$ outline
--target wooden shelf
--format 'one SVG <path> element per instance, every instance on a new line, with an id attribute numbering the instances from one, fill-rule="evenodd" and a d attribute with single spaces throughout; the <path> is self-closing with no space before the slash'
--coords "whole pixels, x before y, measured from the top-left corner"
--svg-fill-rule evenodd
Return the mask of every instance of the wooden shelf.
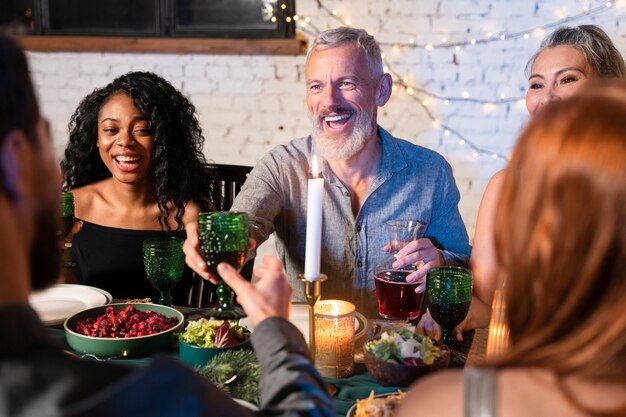
<path id="1" fill-rule="evenodd" d="M 152 53 L 189 53 L 259 55 L 296 55 L 306 53 L 306 39 L 300 35 L 293 39 L 275 38 L 260 39 L 220 38 L 160 38 L 155 37 L 147 38 L 116 37 L 76 36 L 16 36 L 15 38 L 25 50 L 39 52 L 113 52 Z"/>

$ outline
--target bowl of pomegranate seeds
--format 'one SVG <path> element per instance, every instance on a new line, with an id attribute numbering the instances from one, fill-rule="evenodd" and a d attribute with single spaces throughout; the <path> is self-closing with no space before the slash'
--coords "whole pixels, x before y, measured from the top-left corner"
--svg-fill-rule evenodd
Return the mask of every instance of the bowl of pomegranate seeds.
<path id="1" fill-rule="evenodd" d="M 64 324 L 66 338 L 69 345 L 76 352 L 93 355 L 99 358 L 120 358 L 124 357 L 133 358 L 147 356 L 155 351 L 170 348 L 176 340 L 174 333 L 178 332 L 183 328 L 184 320 L 183 314 L 172 308 L 156 304 L 134 303 L 122 303 L 96 307 L 84 310 L 68 318 Z"/>

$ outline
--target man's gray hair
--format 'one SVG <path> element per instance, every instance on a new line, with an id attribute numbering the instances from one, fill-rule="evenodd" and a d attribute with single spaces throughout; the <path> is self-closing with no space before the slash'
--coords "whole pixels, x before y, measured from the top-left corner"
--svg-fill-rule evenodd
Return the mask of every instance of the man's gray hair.
<path id="1" fill-rule="evenodd" d="M 558 46 L 565 45 L 573 47 L 579 51 L 583 56 L 586 62 L 599 77 L 608 78 L 618 78 L 622 79 L 626 78 L 626 67 L 623 58 L 607 34 L 600 27 L 593 25 L 582 25 L 575 27 L 560 27 L 542 41 L 539 51 L 535 53 L 526 66 L 526 73 L 528 73 L 540 53 L 546 49 Z"/>
<path id="2" fill-rule="evenodd" d="M 368 34 L 365 30 L 348 27 L 341 27 L 327 30 L 319 34 L 314 41 L 309 50 L 307 56 L 307 63 L 313 50 L 325 50 L 349 44 L 353 44 L 362 49 L 366 54 L 369 63 L 372 79 L 379 79 L 383 74 L 383 65 L 380 47 L 374 37 Z"/>

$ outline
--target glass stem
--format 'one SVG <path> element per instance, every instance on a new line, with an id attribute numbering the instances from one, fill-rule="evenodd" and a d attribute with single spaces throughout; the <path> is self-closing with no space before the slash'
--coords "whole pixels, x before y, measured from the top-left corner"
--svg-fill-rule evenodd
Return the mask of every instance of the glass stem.
<path id="1" fill-rule="evenodd" d="M 232 290 L 224 281 L 220 281 L 216 290 L 216 294 L 218 299 L 219 310 L 226 309 L 230 308 L 232 306 L 234 295 Z"/>
<path id="2" fill-rule="evenodd" d="M 173 301 L 170 291 L 160 291 L 159 304 L 167 306 L 171 306 Z"/>

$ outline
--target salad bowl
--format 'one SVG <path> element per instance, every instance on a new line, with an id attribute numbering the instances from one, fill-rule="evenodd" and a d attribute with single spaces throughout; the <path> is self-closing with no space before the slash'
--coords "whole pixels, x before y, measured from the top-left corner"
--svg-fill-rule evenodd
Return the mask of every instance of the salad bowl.
<path id="1" fill-rule="evenodd" d="M 182 362 L 193 367 L 200 367 L 204 366 L 218 354 L 229 350 L 248 349 L 252 349 L 249 330 L 243 326 L 231 325 L 228 321 L 199 319 L 198 321 L 190 321 L 187 325 L 184 332 L 177 334 L 179 341 L 179 357 Z"/>
<path id="2" fill-rule="evenodd" d="M 448 347 L 425 336 L 416 333 L 413 326 L 390 329 L 377 338 L 367 341 L 364 347 L 364 362 L 368 370 L 379 383 L 384 386 L 394 386 L 405 387 L 424 375 L 448 367 L 451 354 Z"/>

